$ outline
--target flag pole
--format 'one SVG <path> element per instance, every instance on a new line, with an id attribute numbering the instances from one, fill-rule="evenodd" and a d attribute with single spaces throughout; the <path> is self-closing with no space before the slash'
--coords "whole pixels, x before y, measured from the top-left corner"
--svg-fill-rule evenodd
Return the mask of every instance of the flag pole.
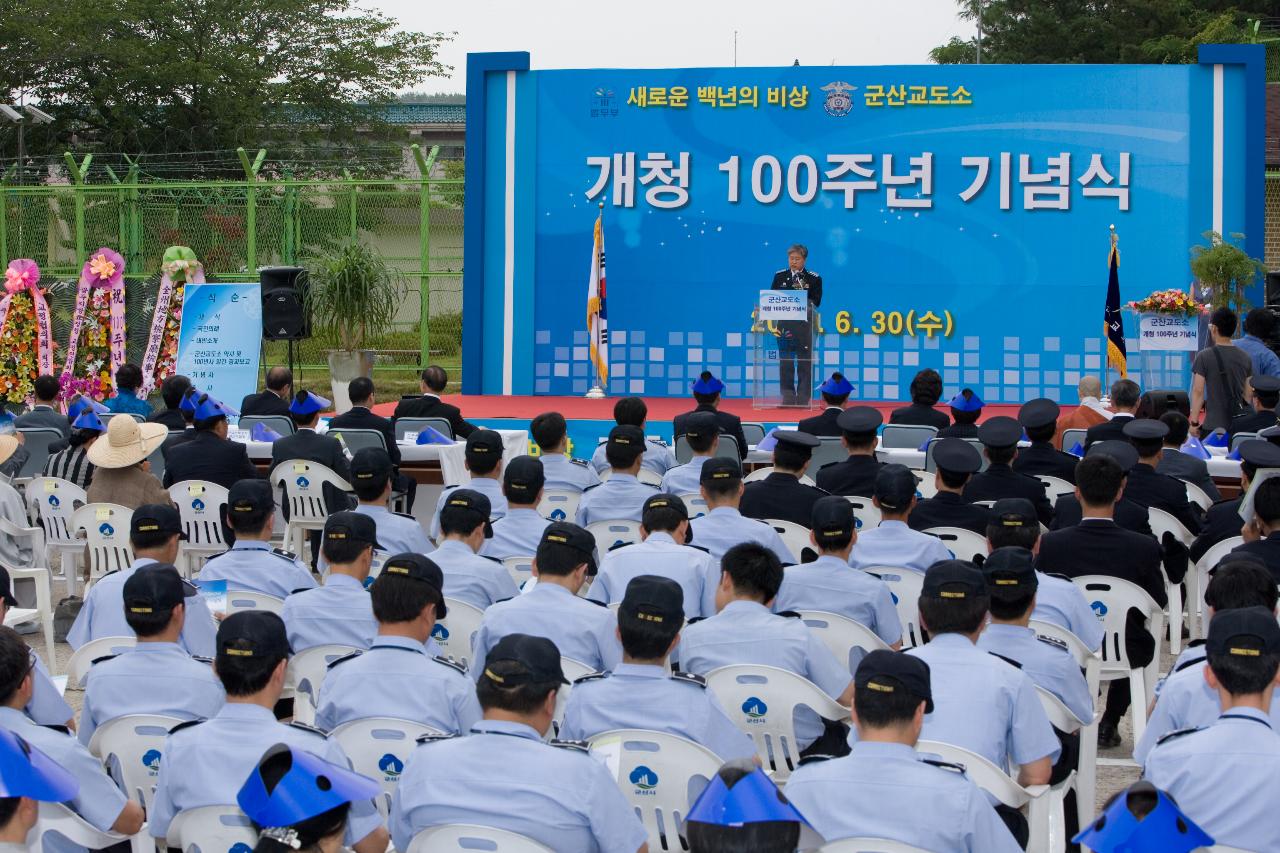
<path id="1" fill-rule="evenodd" d="M 593 378 L 593 383 L 591 389 L 583 396 L 587 399 L 602 399 L 606 396 L 602 386 L 599 368 L 596 364 L 594 359 L 591 359 L 591 367 Z M 603 217 L 604 201 L 598 203 L 602 240 L 603 238 Z M 590 339 L 588 348 L 599 343 Z M 589 335 L 592 330 L 589 327 Z M 598 262 L 598 256 L 596 260 Z"/>

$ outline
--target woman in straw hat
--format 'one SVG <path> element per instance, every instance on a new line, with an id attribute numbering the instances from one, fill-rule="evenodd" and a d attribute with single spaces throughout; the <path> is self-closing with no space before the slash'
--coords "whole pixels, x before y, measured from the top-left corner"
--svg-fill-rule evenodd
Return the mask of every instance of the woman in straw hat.
<path id="1" fill-rule="evenodd" d="M 106 433 L 88 449 L 88 459 L 95 467 L 93 478 L 87 492 L 88 502 L 108 502 L 134 509 L 145 504 L 171 504 L 168 492 L 151 472 L 148 457 L 161 446 L 168 434 L 164 425 L 155 423 L 139 423 L 127 415 L 117 415 L 109 420 Z"/>
<path id="2" fill-rule="evenodd" d="M 10 566 L 26 567 L 32 564 L 32 543 L 29 537 L 18 537 L 0 536 L 0 561 Z M 26 527 L 28 523 L 22 500 L 17 491 L 0 477 L 0 517 L 20 527 Z M 9 461 L 21 448 L 21 436 L 14 434 L 0 434 L 0 467 Z"/>

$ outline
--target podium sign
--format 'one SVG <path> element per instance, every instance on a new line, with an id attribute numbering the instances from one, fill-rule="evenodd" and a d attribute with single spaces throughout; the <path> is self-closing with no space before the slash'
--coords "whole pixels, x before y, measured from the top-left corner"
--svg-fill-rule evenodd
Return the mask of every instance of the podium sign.
<path id="1" fill-rule="evenodd" d="M 1195 353 L 1209 344 L 1205 318 L 1198 316 L 1186 316 L 1152 313 L 1136 314 L 1126 310 L 1125 322 L 1128 329 L 1136 319 L 1138 351 L 1129 353 L 1129 369 L 1139 371 L 1140 383 L 1144 389 L 1175 389 L 1188 390 L 1192 381 L 1191 366 Z"/>
<path id="2" fill-rule="evenodd" d="M 808 292 L 804 290 L 776 290 L 769 289 L 760 291 L 758 306 L 758 319 L 762 322 L 794 321 L 805 322 L 808 318 Z"/>
<path id="3" fill-rule="evenodd" d="M 1199 341 L 1199 318 L 1194 316 L 1179 316 L 1163 314 L 1142 314 L 1140 318 L 1140 349 L 1144 351 L 1189 352 L 1197 352 Z"/>

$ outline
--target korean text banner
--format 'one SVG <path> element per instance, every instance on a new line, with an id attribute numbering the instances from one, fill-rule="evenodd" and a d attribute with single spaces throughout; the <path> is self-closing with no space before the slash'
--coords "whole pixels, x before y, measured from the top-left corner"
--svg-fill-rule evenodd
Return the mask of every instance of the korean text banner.
<path id="1" fill-rule="evenodd" d="M 238 407 L 244 396 L 256 390 L 262 334 L 260 283 L 223 283 L 187 284 L 180 330 L 176 371 L 189 377 L 194 387 L 233 407 Z"/>
<path id="2" fill-rule="evenodd" d="M 942 372 L 947 395 L 969 386 L 988 402 L 1018 402 L 1043 395 L 1070 402 L 1081 374 L 1103 374 L 1102 325 L 1111 224 L 1119 235 L 1124 302 L 1161 288 L 1190 286 L 1189 249 L 1205 231 L 1247 232 L 1246 246 L 1261 254 L 1261 195 L 1248 186 L 1253 161 L 1244 121 L 1253 70 L 1244 64 L 1165 66 L 938 66 L 526 71 L 509 64 L 484 72 L 484 53 L 470 58 L 464 386 L 468 393 L 582 394 L 590 383 L 583 298 L 595 218 L 602 210 L 609 257 L 610 394 L 685 395 L 700 370 L 710 369 L 726 381 L 729 396 L 749 396 L 753 372 L 770 368 L 752 363 L 752 310 L 794 243 L 808 247 L 807 267 L 824 279 L 815 372 L 844 371 L 861 399 L 905 400 L 913 373 L 926 365 Z"/>

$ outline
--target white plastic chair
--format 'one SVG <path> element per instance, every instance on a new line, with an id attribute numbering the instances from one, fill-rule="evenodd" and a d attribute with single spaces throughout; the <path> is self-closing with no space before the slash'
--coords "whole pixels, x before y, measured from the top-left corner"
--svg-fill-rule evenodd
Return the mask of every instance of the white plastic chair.
<path id="1" fill-rule="evenodd" d="M 512 556 L 501 561 L 518 588 L 532 576 L 531 572 L 533 559 L 532 556 Z"/>
<path id="2" fill-rule="evenodd" d="M 139 833 L 133 836 L 127 836 L 110 831 L 102 831 L 91 825 L 68 807 L 60 803 L 39 802 L 37 823 L 28 835 L 28 850 L 32 853 L 41 853 L 45 850 L 44 835 L 55 832 L 74 845 L 92 850 L 107 848 L 127 841 L 132 853 L 151 853 L 155 850 L 154 842 L 147 833 L 145 825 Z M 56 849 L 66 849 L 65 843 Z"/>
<path id="3" fill-rule="evenodd" d="M 288 460 L 279 464 L 271 471 L 270 480 L 273 484 L 283 483 L 289 514 L 285 538 L 290 544 L 289 550 L 300 555 L 306 553 L 307 531 L 322 530 L 329 514 L 324 494 L 324 485 L 329 484 L 344 492 L 350 492 L 353 487 L 331 469 L 318 463 L 305 460 Z"/>
<path id="4" fill-rule="evenodd" d="M 1145 730 L 1147 709 L 1153 698 L 1160 660 L 1163 634 L 1163 613 L 1160 607 L 1142 588 L 1126 580 L 1104 575 L 1085 575 L 1073 579 L 1103 624 L 1104 630 L 1100 679 L 1105 682 L 1128 678 L 1131 698 L 1134 743 L 1140 741 Z M 1130 664 L 1125 644 L 1127 629 L 1127 612 L 1134 608 L 1143 615 L 1145 626 L 1155 639 L 1155 649 L 1152 662 L 1145 667 L 1135 668 Z"/>
<path id="5" fill-rule="evenodd" d="M 1092 749 L 1086 756 L 1086 747 L 1082 738 L 1076 771 L 1072 770 L 1065 779 L 1049 787 L 1047 797 L 1049 832 L 1046 840 L 1048 853 L 1064 853 L 1070 838 L 1066 826 L 1065 799 L 1068 791 L 1075 790 L 1078 826 L 1086 826 L 1093 815 L 1092 805 L 1096 796 L 1093 785 L 1096 780 L 1096 736 L 1092 742 Z M 1077 718 L 1056 695 L 1037 685 L 1036 693 L 1053 728 L 1068 734 L 1078 732 L 1082 734 L 1087 722 Z M 1083 783 L 1087 773 L 1090 783 L 1087 789 Z"/>
<path id="6" fill-rule="evenodd" d="M 447 617 L 437 621 L 432 636 L 445 654 L 467 665 L 472 658 L 472 641 L 483 619 L 483 611 L 473 605 L 458 599 L 445 597 Z"/>
<path id="7" fill-rule="evenodd" d="M 444 734 L 438 730 L 417 722 L 397 718 L 372 717 L 350 721 L 337 726 L 329 735 L 330 739 L 338 742 L 351 762 L 353 770 L 378 782 L 382 788 L 382 796 L 375 801 L 384 822 L 389 814 L 391 800 L 410 754 L 415 750 L 417 738 L 429 734 Z"/>
<path id="8" fill-rule="evenodd" d="M 537 509 L 541 516 L 552 521 L 573 521 L 581 498 L 581 492 L 557 489 L 544 489 L 542 500 Z"/>
<path id="9" fill-rule="evenodd" d="M 23 439 L 23 446 L 30 456 L 15 475 L 15 480 L 28 480 L 41 474 L 50 455 L 49 449 L 51 445 L 63 440 L 63 431 L 49 427 L 36 427 L 26 428 L 18 427 L 15 432 Z"/>
<path id="10" fill-rule="evenodd" d="M 568 697 L 573 688 L 574 682 L 578 679 L 596 672 L 593 668 L 576 659 L 562 656 L 561 661 L 562 670 L 565 678 L 569 683 L 560 687 L 557 694 L 557 699 L 552 722 L 554 735 L 558 735 L 563 719 Z"/>
<path id="11" fill-rule="evenodd" d="M 760 481 L 765 479 L 771 474 L 775 472 L 774 466 L 765 466 L 756 469 L 746 475 L 743 479 L 743 483 Z M 816 485 L 815 481 L 806 474 L 800 477 L 799 480 L 802 484 L 812 486 Z M 723 442 L 724 436 L 720 436 Z"/>
<path id="12" fill-rule="evenodd" d="M 806 707 L 824 719 L 841 721 L 849 718 L 849 711 L 811 682 L 796 674 L 780 668 L 761 665 L 731 665 L 715 669 L 706 674 L 707 683 L 735 723 L 752 738 L 765 769 L 778 784 L 784 782 L 799 764 L 801 748 L 796 738 L 793 716 L 797 707 Z"/>
<path id="13" fill-rule="evenodd" d="M 814 634 L 821 640 L 838 660 L 846 662 L 851 674 L 855 672 L 857 665 L 866 654 L 874 650 L 888 650 L 889 646 L 867 626 L 841 615 L 824 611 L 800 611 L 800 617 Z"/>
<path id="14" fill-rule="evenodd" d="M 185 577 L 194 576 L 203 561 L 228 549 L 223 533 L 220 509 L 228 501 L 228 489 L 211 482 L 195 480 L 177 482 L 168 489 L 172 501 L 179 509 L 183 528 L 188 538 L 181 545 L 181 562 Z"/>
<path id="15" fill-rule="evenodd" d="M 1162 561 L 1161 566 L 1168 599 L 1168 616 L 1170 647 L 1170 652 L 1176 656 L 1181 653 L 1183 617 L 1183 602 L 1181 585 L 1172 583 L 1169 578 Z M 1189 549 L 1194 541 L 1194 536 L 1171 513 L 1154 507 L 1148 509 L 1150 526 L 1157 541 L 1163 542 L 1164 534 L 1168 533 Z"/>
<path id="16" fill-rule="evenodd" d="M 88 745 L 89 752 L 101 761 L 121 786 L 126 796 L 147 810 L 151 807 L 161 757 L 169 730 L 183 721 L 179 718 L 159 715 L 127 715 L 107 721 L 95 730 Z"/>
<path id="17" fill-rule="evenodd" d="M 1206 512 L 1213 506 L 1213 501 L 1205 491 L 1198 485 L 1189 481 L 1183 481 L 1186 488 L 1187 499 L 1198 506 L 1202 511 Z"/>
<path id="18" fill-rule="evenodd" d="M 102 658 L 123 653 L 133 649 L 136 645 L 136 637 L 115 636 L 98 638 L 83 645 L 72 654 L 68 662 L 67 688 L 73 690 L 83 690 L 83 682 L 94 662 Z"/>
<path id="19" fill-rule="evenodd" d="M 1243 536 L 1234 536 L 1217 543 L 1208 550 L 1195 565 L 1190 568 L 1186 577 L 1189 629 L 1191 638 L 1203 638 L 1207 635 L 1208 617 L 1208 606 L 1203 599 L 1209 582 L 1209 572 L 1230 553 L 1244 543 Z"/>
<path id="20" fill-rule="evenodd" d="M 989 547 L 985 537 L 970 530 L 953 527 L 936 527 L 923 531 L 940 539 L 952 553 L 956 559 L 971 561 L 978 555 L 986 556 L 989 552 Z"/>
<path id="21" fill-rule="evenodd" d="M 11 608 L 6 612 L 4 624 L 11 627 L 39 620 L 43 630 L 46 654 L 51 672 L 55 672 L 55 656 L 52 596 L 50 570 L 37 563 L 31 567 L 4 564 L 10 576 L 11 592 L 16 595 L 19 581 L 31 581 L 35 590 L 35 608 Z M 25 528 L 14 525 L 5 519 L 0 518 L 0 535 L 31 537 L 33 560 L 40 561 L 46 554 L 43 529 L 37 527 Z"/>
<path id="22" fill-rule="evenodd" d="M 809 528 L 790 521 L 779 519 L 763 519 L 764 522 L 775 529 L 788 549 L 797 560 L 801 560 L 801 556 L 804 549 L 817 551 L 811 541 Z"/>
<path id="23" fill-rule="evenodd" d="M 641 541 L 640 530 L 640 522 L 626 519 L 596 521 L 586 526 L 586 530 L 595 538 L 598 556 L 602 560 L 610 549 L 620 543 L 635 543 Z"/>
<path id="24" fill-rule="evenodd" d="M 185 853 L 212 853 L 216 851 L 230 851 L 242 844 L 252 851 L 258 840 L 258 835 L 247 816 L 234 805 L 215 805 L 180 811 L 172 820 L 167 831 L 165 843 L 168 847 L 180 849 Z"/>
<path id="25" fill-rule="evenodd" d="M 902 628 L 902 650 L 925 644 L 920 625 L 918 602 L 922 590 L 924 574 L 913 570 L 893 567 L 870 567 L 865 571 L 878 577 L 888 585 Z"/>
<path id="26" fill-rule="evenodd" d="M 83 506 L 73 512 L 71 527 L 74 532 L 84 531 L 83 538 L 88 543 L 89 561 L 89 577 L 86 588 L 107 573 L 127 568 L 134 559 L 132 549 L 129 544 L 129 530 L 133 511 L 121 505 L 109 503 L 90 503 Z"/>
<path id="27" fill-rule="evenodd" d="M 721 759 L 705 747 L 679 736 L 646 730 L 615 730 L 601 733 L 590 739 L 590 753 L 608 768 L 622 793 L 648 831 L 650 852 L 681 851 L 689 846 L 679 836 L 680 827 L 691 805 L 718 771 L 722 763 Z"/>
<path id="28" fill-rule="evenodd" d="M 816 853 L 930 853 L 930 851 L 894 840 L 860 837 L 843 839 L 824 845 L 817 849 Z"/>
<path id="29" fill-rule="evenodd" d="M 1036 476 L 1045 486 L 1045 494 L 1052 503 L 1059 496 L 1064 495 L 1073 494 L 1075 490 L 1075 486 L 1063 479 L 1050 475 L 1041 474 Z"/>
<path id="30" fill-rule="evenodd" d="M 495 828 L 472 825 L 452 824 L 428 828 L 415 835 L 405 853 L 468 853 L 472 851 L 483 851 L 487 853 L 555 853 L 552 849 L 519 834 Z"/>
<path id="31" fill-rule="evenodd" d="M 328 665 L 338 658 L 359 650 L 353 646 L 338 644 L 326 644 L 305 649 L 289 659 L 285 677 L 285 689 L 291 692 L 294 699 L 293 720 L 310 725 L 314 724 L 320 690 L 327 673 Z"/>
<path id="32" fill-rule="evenodd" d="M 27 483 L 25 494 L 27 505 L 35 509 L 35 516 L 45 532 L 49 566 L 59 565 L 69 595 L 76 595 L 78 588 L 76 563 L 84 548 L 84 542 L 76 538 L 72 520 L 75 510 L 88 502 L 85 490 L 68 480 L 50 477 L 36 477 Z"/>
<path id="33" fill-rule="evenodd" d="M 850 503 L 853 509 L 856 530 L 860 532 L 878 527 L 882 519 L 882 513 L 874 504 L 871 498 L 856 496 L 846 496 L 846 500 Z"/>
<path id="34" fill-rule="evenodd" d="M 692 519 L 706 515 L 709 509 L 705 500 L 699 493 L 687 493 L 679 496 L 685 504 L 688 512 L 689 518 Z"/>

